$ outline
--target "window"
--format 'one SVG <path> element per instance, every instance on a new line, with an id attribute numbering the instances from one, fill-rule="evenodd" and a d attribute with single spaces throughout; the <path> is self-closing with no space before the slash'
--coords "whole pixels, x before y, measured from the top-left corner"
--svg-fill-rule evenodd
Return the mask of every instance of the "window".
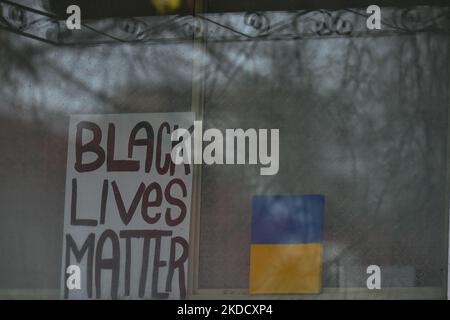
<path id="1" fill-rule="evenodd" d="M 254 298 L 248 292 L 251 236 L 252 198 L 257 195 L 290 195 L 321 194 L 325 196 L 322 273 L 322 292 L 318 295 L 290 295 L 294 298 L 425 298 L 442 299 L 446 297 L 448 257 L 448 119 L 449 95 L 448 8 L 439 6 L 383 7 L 383 29 L 367 31 L 365 3 L 355 8 L 336 8 L 324 2 L 315 8 L 279 7 L 269 0 L 240 10 L 210 2 L 196 8 L 195 17 L 178 15 L 95 19 L 79 33 L 65 31 L 62 20 L 57 31 L 52 24 L 25 29 L 20 23 L 25 10 L 0 1 L 0 13 L 9 23 L 0 22 L 0 52 L 0 149 L 0 298 L 59 298 L 69 114 L 141 113 L 193 111 L 206 128 L 280 129 L 279 173 L 263 177 L 255 165 L 195 165 L 192 203 L 188 287 L 188 298 Z M 368 290 L 366 286 L 369 265 L 379 265 L 382 276 L 382 290 Z M 21 1 L 22 5 L 51 10 L 39 1 Z M 53 45 L 30 36 L 60 44 Z"/>

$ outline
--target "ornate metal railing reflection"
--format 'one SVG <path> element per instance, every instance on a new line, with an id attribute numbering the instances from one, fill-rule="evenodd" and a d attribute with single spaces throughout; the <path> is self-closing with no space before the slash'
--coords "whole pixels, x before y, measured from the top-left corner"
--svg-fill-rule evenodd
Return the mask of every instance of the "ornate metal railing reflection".
<path id="1" fill-rule="evenodd" d="M 64 22 L 45 8 L 45 3 L 33 2 L 33 7 L 6 0 L 0 0 L 0 28 L 19 34 L 56 45 L 84 45 L 121 42 L 128 43 L 168 43 L 189 41 L 196 37 L 202 37 L 208 41 L 221 42 L 233 41 L 290 40 L 319 37 L 349 37 L 372 36 L 421 32 L 431 32 L 448 33 L 450 13 L 449 8 L 424 6 L 405 8 L 382 8 L 382 28 L 378 30 L 369 30 L 366 25 L 368 15 L 364 9 L 322 10 L 303 10 L 292 12 L 258 12 L 206 14 L 194 16 L 161 16 L 126 18 L 111 18 L 82 21 L 82 30 L 69 30 Z"/>

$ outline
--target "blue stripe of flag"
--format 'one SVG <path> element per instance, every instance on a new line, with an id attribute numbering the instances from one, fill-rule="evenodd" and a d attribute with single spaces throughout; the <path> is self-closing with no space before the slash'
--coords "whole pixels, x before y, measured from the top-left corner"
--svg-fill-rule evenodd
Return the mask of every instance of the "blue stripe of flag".
<path id="1" fill-rule="evenodd" d="M 322 239 L 325 200 L 323 195 L 301 195 L 297 196 L 254 196 L 253 200 L 252 229 L 252 236 L 251 240 L 252 244 L 283 244 L 320 243 Z"/>

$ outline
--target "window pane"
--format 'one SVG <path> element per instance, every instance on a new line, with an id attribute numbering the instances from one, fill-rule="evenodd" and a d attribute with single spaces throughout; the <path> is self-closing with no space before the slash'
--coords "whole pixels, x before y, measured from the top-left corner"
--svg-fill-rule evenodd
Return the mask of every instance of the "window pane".
<path id="1" fill-rule="evenodd" d="M 206 87 L 205 123 L 207 128 L 280 128 L 280 170 L 276 176 L 260 176 L 258 165 L 203 166 L 200 248 L 200 288 L 248 288 L 252 198 L 256 195 L 283 195 L 324 194 L 326 199 L 324 237 L 323 286 L 330 287 L 351 288 L 366 287 L 366 268 L 374 263 L 383 270 L 382 287 L 445 287 L 446 243 L 446 172 L 448 85 L 447 36 L 431 34 L 411 35 L 268 42 L 261 41 L 226 44 L 207 44 L 213 65 Z"/>

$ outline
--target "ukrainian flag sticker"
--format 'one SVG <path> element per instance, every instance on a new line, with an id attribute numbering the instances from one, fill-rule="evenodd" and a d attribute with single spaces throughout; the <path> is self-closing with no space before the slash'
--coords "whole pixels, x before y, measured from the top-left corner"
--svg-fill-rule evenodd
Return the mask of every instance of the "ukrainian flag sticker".
<path id="1" fill-rule="evenodd" d="M 254 196 L 253 201 L 252 230 L 251 241 L 249 288 L 251 294 L 304 294 L 321 293 L 322 240 L 325 201 L 323 195 L 303 195 L 301 196 Z"/>

